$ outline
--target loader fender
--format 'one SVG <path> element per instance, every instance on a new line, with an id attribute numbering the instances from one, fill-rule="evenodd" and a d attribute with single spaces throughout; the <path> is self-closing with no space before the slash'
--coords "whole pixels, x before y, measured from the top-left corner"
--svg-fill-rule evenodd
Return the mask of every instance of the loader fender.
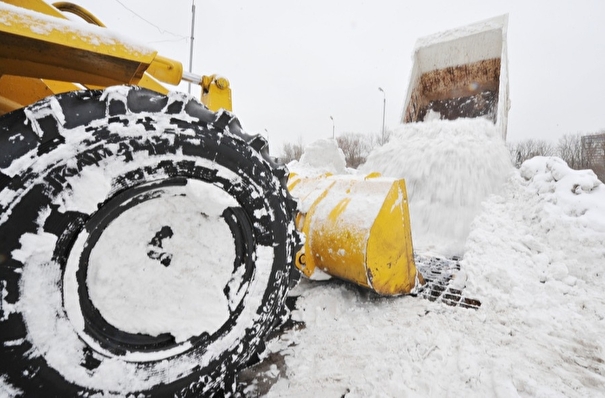
<path id="1" fill-rule="evenodd" d="M 233 393 L 234 375 L 255 355 L 284 305 L 293 255 L 301 245 L 293 221 L 296 205 L 285 187 L 287 170 L 270 162 L 264 138 L 244 134 L 237 119 L 228 112 L 212 113 L 195 99 L 177 93 L 166 96 L 135 87 L 120 86 L 103 90 L 74 92 L 49 98 L 0 118 L 0 378 L 7 388 L 27 396 L 91 396 L 97 393 L 144 397 L 228 395 Z M 174 315 L 174 321 L 166 321 L 161 314 Z"/>

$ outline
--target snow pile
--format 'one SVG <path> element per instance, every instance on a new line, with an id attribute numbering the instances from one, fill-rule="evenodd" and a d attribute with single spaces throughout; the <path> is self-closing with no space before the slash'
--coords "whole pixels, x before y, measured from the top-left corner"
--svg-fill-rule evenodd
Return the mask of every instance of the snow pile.
<path id="1" fill-rule="evenodd" d="M 603 210 L 605 203 L 603 195 L 605 187 L 592 170 L 571 170 L 562 159 L 554 157 L 535 157 L 524 163 L 520 169 L 521 176 L 531 183 L 528 187 L 548 203 L 544 210 L 550 214 L 564 214 L 567 221 L 575 221 L 586 227 L 590 227 L 605 232 L 605 214 Z M 552 228 L 557 226 L 548 226 Z"/>
<path id="2" fill-rule="evenodd" d="M 419 250 L 437 252 L 446 255 L 461 255 L 473 218 L 480 212 L 480 204 L 488 195 L 500 192 L 503 184 L 512 171 L 509 154 L 495 126 L 489 121 L 482 119 L 460 119 L 453 121 L 439 120 L 401 125 L 387 144 L 374 150 L 360 170 L 366 172 L 378 171 L 386 176 L 406 179 L 414 246 Z"/>
<path id="3" fill-rule="evenodd" d="M 268 397 L 301 396 L 394 397 L 491 396 L 601 396 L 605 388 L 605 299 L 602 288 L 605 270 L 605 188 L 590 172 L 570 170 L 559 158 L 537 158 L 527 162 L 505 183 L 502 195 L 492 195 L 482 206 L 482 211 L 473 223 L 462 265 L 461 284 L 467 277 L 467 296 L 481 300 L 482 306 L 478 311 L 450 307 L 415 298 L 377 299 L 347 285 L 304 283 L 298 288 L 301 293 L 294 315 L 306 323 L 306 328 L 289 332 L 269 347 L 284 354 L 287 368 L 284 375 L 270 390 Z"/>
<path id="4" fill-rule="evenodd" d="M 299 162 L 293 161 L 288 166 L 292 172 L 306 176 L 317 175 L 326 173 L 337 174 L 343 174 L 347 173 L 345 156 L 343 152 L 338 146 L 337 142 L 332 139 L 320 139 L 306 146 Z"/>
<path id="5" fill-rule="evenodd" d="M 487 262 L 487 257 L 493 258 L 500 248 L 507 257 L 498 256 L 501 262 L 509 264 L 510 270 L 519 271 L 519 264 L 526 266 L 521 271 L 528 273 L 527 278 L 519 278 L 521 282 L 529 278 L 540 283 L 554 286 L 564 294 L 579 295 L 586 286 L 598 287 L 602 282 L 605 269 L 605 187 L 590 170 L 575 171 L 569 168 L 562 159 L 551 157 L 537 157 L 523 163 L 518 176 L 509 184 L 508 196 L 504 197 L 494 197 L 486 203 L 486 211 L 475 222 L 475 227 L 469 238 L 465 259 L 472 274 L 468 281 L 478 280 L 476 288 L 479 295 L 486 292 L 478 286 L 484 284 L 505 286 L 497 281 L 503 280 L 503 274 L 493 271 L 488 264 L 475 268 L 479 264 Z M 508 217 L 510 221 L 506 223 L 500 221 L 491 214 L 499 209 L 502 218 Z M 589 296 L 603 296 L 593 291 Z"/>

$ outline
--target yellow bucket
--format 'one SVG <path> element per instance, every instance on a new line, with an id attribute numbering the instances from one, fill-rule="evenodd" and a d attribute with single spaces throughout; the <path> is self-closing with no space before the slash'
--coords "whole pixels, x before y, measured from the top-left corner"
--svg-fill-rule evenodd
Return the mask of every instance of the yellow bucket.
<path id="1" fill-rule="evenodd" d="M 396 295 L 412 293 L 417 285 L 425 283 L 414 264 L 412 240 L 405 182 L 401 179 L 385 178 L 376 173 L 365 176 L 338 176 L 324 175 L 319 177 L 307 178 L 292 174 L 287 184 L 292 196 L 302 201 L 296 227 L 306 235 L 305 245 L 297 255 L 296 264 L 303 274 L 311 278 L 318 269 L 328 274 L 371 289 L 382 295 Z"/>

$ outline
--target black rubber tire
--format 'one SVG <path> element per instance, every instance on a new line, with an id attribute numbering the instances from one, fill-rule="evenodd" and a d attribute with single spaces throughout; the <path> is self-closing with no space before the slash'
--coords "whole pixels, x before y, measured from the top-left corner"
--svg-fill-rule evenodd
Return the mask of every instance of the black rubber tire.
<path id="1" fill-rule="evenodd" d="M 293 222 L 296 205 L 285 188 L 287 169 L 270 161 L 266 140 L 261 137 L 244 134 L 237 119 L 227 112 L 212 113 L 196 100 L 181 94 L 161 95 L 141 88 L 121 86 L 104 90 L 74 92 L 49 98 L 0 118 L 0 388 L 28 396 L 60 397 L 92 395 L 99 392 L 146 397 L 228 395 L 232 393 L 236 374 L 258 350 L 283 308 L 294 254 L 301 244 Z M 217 186 L 234 198 L 240 206 L 227 209 L 222 216 L 232 232 L 237 252 L 232 276 L 244 294 L 237 296 L 226 287 L 225 295 L 237 303 L 230 310 L 229 320 L 212 335 L 204 334 L 178 344 L 170 334 L 151 336 L 122 332 L 106 322 L 91 302 L 86 284 L 87 254 L 105 228 L 124 211 L 194 179 Z M 57 203 L 67 190 L 76 189 L 75 180 L 91 169 L 111 175 L 111 188 L 95 210 L 61 208 Z M 76 270 L 77 296 L 84 324 L 81 330 L 75 327 L 65 308 L 66 266 L 78 236 L 88 244 L 79 254 Z M 38 243 L 51 242 L 52 246 L 23 254 L 27 239 Z M 51 334 L 60 329 L 70 337 L 57 341 L 39 337 L 42 330 Z M 109 380 L 100 373 L 107 369 L 121 371 L 127 379 Z M 56 361 L 56 350 L 74 351 L 75 360 Z M 273 261 L 257 261 L 263 250 L 270 252 Z M 134 353 L 151 356 L 144 360 L 123 359 Z M 31 312 L 42 315 L 32 319 Z"/>

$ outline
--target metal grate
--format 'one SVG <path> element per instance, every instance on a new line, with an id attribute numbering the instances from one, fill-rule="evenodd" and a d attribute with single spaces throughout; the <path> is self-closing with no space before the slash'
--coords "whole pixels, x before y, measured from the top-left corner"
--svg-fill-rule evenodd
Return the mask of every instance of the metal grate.
<path id="1" fill-rule="evenodd" d="M 443 303 L 452 306 L 458 306 L 466 308 L 478 309 L 481 305 L 479 300 L 466 297 L 462 290 L 456 289 L 449 286 L 450 282 L 455 278 L 460 269 L 459 259 L 455 257 L 454 258 L 436 257 L 415 254 L 415 259 L 416 267 L 425 279 L 426 283 L 417 296 L 430 300 Z"/>

